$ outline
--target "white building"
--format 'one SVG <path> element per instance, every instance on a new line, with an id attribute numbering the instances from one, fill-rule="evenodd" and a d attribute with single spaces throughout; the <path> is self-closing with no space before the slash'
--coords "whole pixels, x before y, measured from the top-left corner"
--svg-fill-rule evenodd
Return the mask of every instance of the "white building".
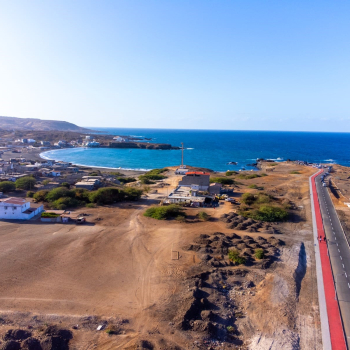
<path id="1" fill-rule="evenodd" d="M 22 198 L 10 197 L 6 198 L 0 198 L 0 219 L 11 219 L 28 220 L 32 218 L 43 211 L 43 204 L 38 204 L 32 203 Z"/>
<path id="2" fill-rule="evenodd" d="M 117 142 L 129 142 L 129 140 L 130 139 L 126 138 L 120 136 L 116 136 L 112 139 L 115 140 Z"/>

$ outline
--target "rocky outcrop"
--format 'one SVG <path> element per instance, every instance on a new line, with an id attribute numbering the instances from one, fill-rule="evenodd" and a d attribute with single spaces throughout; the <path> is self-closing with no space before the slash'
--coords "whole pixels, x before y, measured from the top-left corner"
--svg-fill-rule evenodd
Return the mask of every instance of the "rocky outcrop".
<path id="1" fill-rule="evenodd" d="M 111 142 L 108 147 L 111 148 L 131 148 L 136 149 L 134 148 L 143 149 L 151 149 L 166 150 L 181 149 L 178 147 L 173 147 L 172 145 L 168 144 L 151 143 L 139 142 Z"/>

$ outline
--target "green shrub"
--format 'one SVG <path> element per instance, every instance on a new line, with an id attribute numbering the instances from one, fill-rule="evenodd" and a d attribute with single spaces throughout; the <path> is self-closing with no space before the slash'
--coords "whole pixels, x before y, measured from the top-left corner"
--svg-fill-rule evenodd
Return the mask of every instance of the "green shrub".
<path id="1" fill-rule="evenodd" d="M 39 190 L 41 191 L 37 191 L 33 196 L 34 200 L 38 202 L 46 201 L 46 197 L 49 192 L 48 190 Z"/>
<path id="2" fill-rule="evenodd" d="M 226 328 L 229 333 L 233 333 L 234 331 L 234 327 L 232 326 L 227 326 L 227 328 Z"/>
<path id="3" fill-rule="evenodd" d="M 115 202 L 119 202 L 121 201 L 125 198 L 125 194 L 121 189 L 112 187 L 104 187 L 106 188 L 101 188 L 96 191 L 91 192 L 89 196 L 90 202 L 100 204 L 112 204 Z"/>
<path id="4" fill-rule="evenodd" d="M 23 177 L 16 180 L 15 184 L 16 188 L 24 190 L 30 190 L 34 189 L 36 182 L 35 178 L 30 176 L 25 176 L 27 177 Z"/>
<path id="5" fill-rule="evenodd" d="M 155 182 L 150 180 L 150 179 L 143 177 L 140 176 L 139 178 L 142 184 L 147 184 L 145 185 L 154 184 Z"/>
<path id="6" fill-rule="evenodd" d="M 80 203 L 80 202 L 74 198 L 70 197 L 62 197 L 52 202 L 52 207 L 56 209 L 63 210 L 67 208 L 71 208 L 76 207 L 81 204 Z"/>
<path id="7" fill-rule="evenodd" d="M 268 195 L 264 193 L 258 193 L 256 197 L 256 201 L 254 201 L 258 204 L 269 203 L 271 201 L 271 197 Z"/>
<path id="8" fill-rule="evenodd" d="M 229 176 L 234 175 L 239 173 L 236 171 L 226 171 L 226 174 L 224 175 Z"/>
<path id="9" fill-rule="evenodd" d="M 290 174 L 300 174 L 300 172 L 298 171 L 291 171 Z"/>
<path id="10" fill-rule="evenodd" d="M 34 198 L 33 197 L 35 193 L 32 191 L 27 191 L 26 196 L 26 197 L 30 198 Z"/>
<path id="11" fill-rule="evenodd" d="M 0 192 L 5 192 L 3 193 L 14 191 L 16 188 L 16 186 L 14 182 L 10 181 L 4 181 L 0 182 Z"/>
<path id="12" fill-rule="evenodd" d="M 124 184 L 134 182 L 137 180 L 133 177 L 118 177 L 117 180 L 119 180 L 120 183 Z"/>
<path id="13" fill-rule="evenodd" d="M 68 190 L 70 188 L 70 184 L 68 182 L 65 182 L 61 183 L 62 188 L 63 187 L 66 187 Z"/>
<path id="14" fill-rule="evenodd" d="M 100 173 L 95 171 L 90 173 L 89 172 L 89 176 L 100 176 Z"/>
<path id="15" fill-rule="evenodd" d="M 212 177 L 214 178 L 210 178 L 210 183 L 219 183 L 225 185 L 231 185 L 235 183 L 236 182 L 232 179 L 221 177 Z"/>
<path id="16" fill-rule="evenodd" d="M 241 264 L 245 264 L 246 260 L 244 257 L 240 256 L 238 251 L 235 249 L 233 250 L 229 250 L 228 254 L 229 260 L 230 260 L 235 263 L 239 265 Z"/>
<path id="17" fill-rule="evenodd" d="M 164 220 L 173 217 L 184 216 L 183 211 L 183 210 L 180 206 L 173 204 L 168 206 L 153 207 L 149 208 L 145 211 L 144 216 L 153 218 L 159 220 Z"/>
<path id="18" fill-rule="evenodd" d="M 263 177 L 267 176 L 269 175 L 265 173 L 261 173 L 260 176 Z"/>
<path id="19" fill-rule="evenodd" d="M 242 175 L 242 173 L 237 176 L 241 179 L 252 179 L 260 177 L 262 175 L 256 174 L 245 174 L 243 173 Z"/>
<path id="20" fill-rule="evenodd" d="M 244 215 L 256 220 L 271 222 L 278 221 L 283 221 L 287 219 L 288 217 L 288 212 L 284 209 L 279 207 L 268 205 L 263 205 L 258 209 L 256 209 L 249 212 Z"/>
<path id="21" fill-rule="evenodd" d="M 259 248 L 260 249 L 256 249 L 254 255 L 257 259 L 264 259 L 265 256 L 264 251 L 263 249 Z"/>
<path id="22" fill-rule="evenodd" d="M 125 196 L 125 200 L 129 200 L 133 201 L 138 200 L 140 199 L 143 193 L 143 191 L 142 190 L 131 187 L 127 187 L 123 189 L 123 191 Z"/>
<path id="23" fill-rule="evenodd" d="M 166 178 L 167 177 L 163 175 L 153 174 L 143 174 L 145 175 L 140 175 L 139 178 L 140 180 L 144 179 L 153 180 L 161 180 Z"/>
<path id="24" fill-rule="evenodd" d="M 250 193 L 246 192 L 248 193 L 244 193 L 241 197 L 241 202 L 247 205 L 250 205 L 254 203 L 255 202 L 255 198 L 254 194 Z"/>
<path id="25" fill-rule="evenodd" d="M 50 202 L 56 201 L 57 200 L 63 197 L 75 197 L 75 192 L 72 190 L 70 190 L 65 187 L 57 187 L 48 192 L 46 196 L 46 200 Z"/>
<path id="26" fill-rule="evenodd" d="M 88 208 L 94 208 L 97 206 L 93 203 L 87 203 L 85 206 Z"/>
<path id="27" fill-rule="evenodd" d="M 71 190 L 74 194 L 74 196 L 77 200 L 81 201 L 88 202 L 90 201 L 89 196 L 90 192 L 86 189 L 81 188 L 78 188 Z"/>
<path id="28" fill-rule="evenodd" d="M 186 220 L 185 216 L 181 215 L 178 215 L 175 219 L 180 222 L 186 222 Z"/>
<path id="29" fill-rule="evenodd" d="M 55 218 L 60 216 L 59 214 L 48 212 L 42 212 L 41 215 L 41 217 L 46 218 Z"/>
<path id="30" fill-rule="evenodd" d="M 275 166 L 279 164 L 275 162 L 274 162 L 272 163 L 268 163 L 267 166 Z"/>
<path id="31" fill-rule="evenodd" d="M 210 217 L 205 211 L 200 211 L 198 214 L 199 219 L 203 221 L 208 221 Z"/>
<path id="32" fill-rule="evenodd" d="M 256 184 L 252 184 L 248 186 L 248 188 L 260 190 L 263 190 L 265 188 L 261 186 L 257 186 Z"/>
<path id="33" fill-rule="evenodd" d="M 42 184 L 45 186 L 47 185 L 52 181 L 48 179 L 43 181 L 42 180 Z"/>
<path id="34" fill-rule="evenodd" d="M 124 176 L 124 174 L 120 172 L 111 172 L 110 175 L 115 176 Z"/>

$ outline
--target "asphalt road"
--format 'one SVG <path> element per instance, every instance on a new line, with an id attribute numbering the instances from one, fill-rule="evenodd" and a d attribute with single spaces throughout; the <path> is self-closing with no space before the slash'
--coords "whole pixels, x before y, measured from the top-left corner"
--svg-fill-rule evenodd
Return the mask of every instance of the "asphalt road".
<path id="1" fill-rule="evenodd" d="M 321 211 L 325 233 L 328 241 L 328 246 L 333 274 L 335 283 L 336 292 L 339 303 L 342 320 L 347 341 L 348 349 L 350 344 L 350 247 L 346 239 L 328 191 L 328 181 L 329 175 L 326 179 L 327 187 L 323 187 L 321 181 L 321 175 L 315 178 Z M 325 244 L 324 242 L 319 244 Z"/>

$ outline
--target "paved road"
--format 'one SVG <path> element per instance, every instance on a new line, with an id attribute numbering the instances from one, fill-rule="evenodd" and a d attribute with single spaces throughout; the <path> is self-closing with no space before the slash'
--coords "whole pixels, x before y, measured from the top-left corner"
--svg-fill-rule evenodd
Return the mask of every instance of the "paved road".
<path id="1" fill-rule="evenodd" d="M 335 282 L 336 291 L 339 303 L 345 334 L 347 339 L 348 349 L 350 344 L 350 247 L 346 239 L 328 191 L 328 187 L 323 187 L 322 185 L 320 175 L 315 180 L 325 232 L 328 242 L 328 246 L 333 274 Z M 328 183 L 327 177 L 325 182 Z"/>

